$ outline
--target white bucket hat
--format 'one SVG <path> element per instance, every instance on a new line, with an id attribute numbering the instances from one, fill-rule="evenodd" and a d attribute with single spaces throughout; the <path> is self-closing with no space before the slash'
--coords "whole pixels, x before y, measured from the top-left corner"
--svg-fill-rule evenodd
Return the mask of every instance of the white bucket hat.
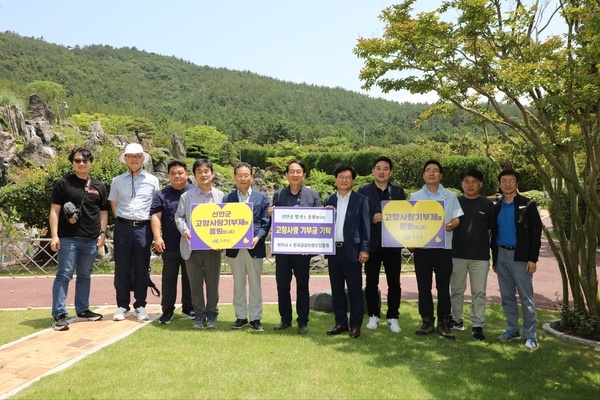
<path id="1" fill-rule="evenodd" d="M 149 154 L 143 150 L 143 148 L 140 144 L 136 143 L 129 143 L 125 148 L 124 153 L 119 156 L 119 160 L 124 163 L 125 163 L 125 155 L 128 154 L 138 154 L 142 153 L 144 157 L 144 164 L 148 163 L 149 162 L 151 158 Z"/>

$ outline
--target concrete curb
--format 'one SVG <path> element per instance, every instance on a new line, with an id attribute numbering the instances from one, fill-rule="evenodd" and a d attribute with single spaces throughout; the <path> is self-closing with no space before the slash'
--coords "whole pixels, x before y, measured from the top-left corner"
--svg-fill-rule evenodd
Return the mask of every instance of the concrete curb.
<path id="1" fill-rule="evenodd" d="M 551 325 L 553 323 L 559 321 L 559 319 L 555 319 L 550 321 L 543 324 L 542 327 L 545 331 L 562 340 L 575 342 L 576 343 L 592 347 L 600 347 L 600 342 L 595 341 L 565 334 L 552 328 Z"/>

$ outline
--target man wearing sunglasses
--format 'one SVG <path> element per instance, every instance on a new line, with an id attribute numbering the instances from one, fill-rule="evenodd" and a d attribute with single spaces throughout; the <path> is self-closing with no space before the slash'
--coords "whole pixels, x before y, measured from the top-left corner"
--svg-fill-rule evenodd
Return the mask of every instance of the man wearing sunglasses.
<path id="1" fill-rule="evenodd" d="M 89 174 L 94 157 L 90 150 L 80 147 L 72 150 L 68 157 L 73 169 L 72 173 L 58 180 L 52 189 L 49 222 L 51 236 L 50 249 L 58 253 L 58 266 L 52 290 L 53 299 L 52 303 L 53 329 L 59 331 L 68 330 L 66 300 L 69 283 L 76 271 L 75 302 L 76 321 L 94 321 L 102 319 L 102 315 L 89 310 L 89 298 L 93 265 L 99 247 L 104 246 L 109 209 L 106 186 L 100 181 L 92 178 Z"/>

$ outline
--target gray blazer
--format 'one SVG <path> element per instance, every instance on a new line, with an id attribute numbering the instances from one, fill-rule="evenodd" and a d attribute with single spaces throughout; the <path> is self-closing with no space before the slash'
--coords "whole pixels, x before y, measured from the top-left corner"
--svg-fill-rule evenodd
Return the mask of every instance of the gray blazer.
<path id="1" fill-rule="evenodd" d="M 182 194 L 178 206 L 175 216 L 175 222 L 178 229 L 182 236 L 180 240 L 180 249 L 181 255 L 184 260 L 188 260 L 190 258 L 191 252 L 189 244 L 184 236 L 187 232 L 191 234 L 190 228 L 191 224 L 190 219 L 191 215 L 190 210 L 191 205 L 200 203 L 198 192 L 199 189 L 197 187 Z M 213 198 L 213 203 L 218 204 L 223 203 L 224 193 L 216 188 L 212 188 L 211 190 Z"/>

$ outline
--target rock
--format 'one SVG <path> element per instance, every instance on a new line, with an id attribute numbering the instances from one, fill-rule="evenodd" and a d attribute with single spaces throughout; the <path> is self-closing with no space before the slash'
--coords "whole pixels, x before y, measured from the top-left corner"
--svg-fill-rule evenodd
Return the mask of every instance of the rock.
<path id="1" fill-rule="evenodd" d="M 17 148 L 14 138 L 10 133 L 6 132 L 0 130 L 0 154 L 6 159 L 10 158 L 6 156 L 16 153 Z"/>
<path id="2" fill-rule="evenodd" d="M 42 120 L 47 122 L 51 125 L 55 123 L 55 118 L 54 114 L 38 95 L 34 93 L 29 98 L 29 104 L 27 108 L 27 112 L 30 118 L 36 121 Z"/>
<path id="3" fill-rule="evenodd" d="M 48 161 L 54 157 L 54 152 L 50 147 L 44 146 L 41 138 L 37 137 L 28 141 L 23 151 L 18 155 L 22 158 L 29 161 L 34 164 L 44 167 L 46 166 Z"/>
<path id="4" fill-rule="evenodd" d="M 7 178 L 9 169 L 9 163 L 5 161 L 4 157 L 0 156 L 0 188 L 6 186 L 7 182 Z"/>
<path id="5" fill-rule="evenodd" d="M 50 123 L 43 120 L 33 121 L 26 121 L 27 126 L 32 125 L 34 129 L 35 133 L 37 137 L 41 138 L 43 143 L 46 144 L 50 143 L 55 136 Z"/>
<path id="6" fill-rule="evenodd" d="M 7 126 L 4 128 L 8 129 L 8 133 L 14 137 L 21 136 L 26 137 L 27 133 L 27 129 L 23 115 L 22 110 L 16 105 L 10 105 L 5 107 L 0 107 L 0 118 Z M 1 125 L 0 129 L 2 129 Z"/>
<path id="7" fill-rule="evenodd" d="M 173 150 L 172 152 L 172 156 L 177 159 L 181 160 L 185 159 L 186 156 L 186 152 L 184 144 L 181 138 L 175 133 L 174 132 L 171 136 L 171 141 Z"/>
<path id="8" fill-rule="evenodd" d="M 310 261 L 310 272 L 314 271 L 318 272 L 325 271 L 327 270 L 328 264 L 326 258 L 322 255 L 318 254 L 320 255 L 313 256 Z"/>
<path id="9" fill-rule="evenodd" d="M 310 308 L 316 311 L 327 312 L 333 312 L 331 289 L 314 293 L 310 297 Z M 368 313 L 367 309 L 366 300 L 364 300 L 364 313 Z M 348 293 L 346 288 L 345 292 L 348 299 L 348 297 Z M 350 309 L 349 300 L 348 301 L 348 310 Z M 364 299 L 364 287 L 363 289 L 363 299 Z M 381 295 L 380 297 L 380 305 L 381 303 Z"/>
<path id="10" fill-rule="evenodd" d="M 106 140 L 106 136 L 104 132 L 100 121 L 94 121 L 92 122 L 91 122 L 88 129 L 90 137 L 97 140 L 96 144 L 97 143 L 100 143 L 105 141 Z"/>
<path id="11" fill-rule="evenodd" d="M 310 309 L 317 311 L 326 312 L 332 312 L 333 310 L 331 291 L 327 290 L 328 291 L 322 291 L 314 293 L 310 296 Z"/>

